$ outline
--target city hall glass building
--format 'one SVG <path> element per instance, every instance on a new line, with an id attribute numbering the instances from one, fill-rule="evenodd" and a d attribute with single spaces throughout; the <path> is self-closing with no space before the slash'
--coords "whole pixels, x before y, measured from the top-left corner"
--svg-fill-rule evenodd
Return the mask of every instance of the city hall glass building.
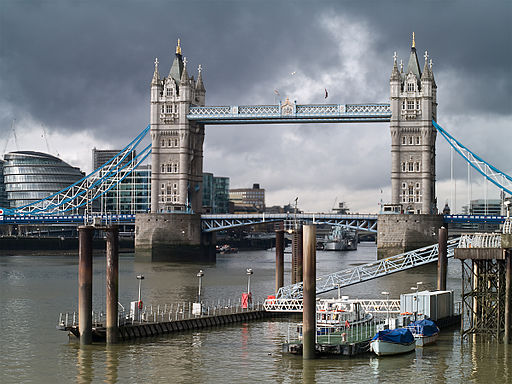
<path id="1" fill-rule="evenodd" d="M 5 154 L 3 168 L 5 192 L 10 208 L 20 207 L 35 202 L 63 189 L 76 182 L 84 176 L 79 168 L 71 166 L 55 156 L 43 153 L 30 151 L 18 151 Z"/>

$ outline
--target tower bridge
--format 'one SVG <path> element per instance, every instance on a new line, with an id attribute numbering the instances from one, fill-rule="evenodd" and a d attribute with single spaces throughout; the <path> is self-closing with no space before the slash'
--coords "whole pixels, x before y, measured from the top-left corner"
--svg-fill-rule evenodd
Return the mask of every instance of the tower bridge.
<path id="1" fill-rule="evenodd" d="M 77 222 L 91 216 L 91 203 L 119 183 L 150 155 L 152 167 L 151 186 L 151 211 L 145 214 L 127 215 L 116 220 L 135 223 L 137 251 L 149 251 L 150 255 L 161 253 L 188 253 L 193 258 L 202 249 L 212 250 L 215 231 L 264 222 L 288 220 L 286 216 L 259 215 L 201 215 L 202 196 L 203 148 L 206 125 L 234 124 L 347 123 L 389 122 L 391 138 L 391 203 L 404 214 L 339 217 L 322 214 L 305 215 L 302 219 L 307 222 L 327 223 L 376 232 L 378 223 L 378 247 L 396 253 L 433 243 L 439 226 L 447 222 L 499 221 L 504 218 L 459 217 L 438 215 L 435 187 L 435 144 L 437 132 L 476 170 L 503 191 L 512 193 L 512 178 L 475 155 L 437 124 L 437 89 L 431 61 L 425 51 L 423 69 L 419 64 L 414 37 L 406 67 L 394 54 L 390 80 L 390 103 L 344 104 L 298 104 L 287 99 L 276 105 L 243 105 L 207 106 L 201 66 L 199 66 L 196 79 L 188 74 L 187 61 L 183 56 L 179 40 L 169 74 L 161 77 L 157 58 L 150 86 L 150 122 L 147 128 L 113 159 L 73 185 L 38 202 L 17 208 L 0 210 L 0 219 L 3 223 L 30 222 Z M 151 135 L 151 145 L 142 148 L 137 156 L 131 156 L 147 133 Z M 113 218 L 106 213 L 98 220 L 107 222 Z"/>

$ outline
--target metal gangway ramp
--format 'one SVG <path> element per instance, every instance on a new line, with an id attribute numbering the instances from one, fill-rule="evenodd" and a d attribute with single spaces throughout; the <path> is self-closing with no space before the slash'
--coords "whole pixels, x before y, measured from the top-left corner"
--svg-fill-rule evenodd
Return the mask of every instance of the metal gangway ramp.
<path id="1" fill-rule="evenodd" d="M 317 295 L 324 293 L 343 287 L 352 285 L 395 273 L 437 261 L 439 252 L 437 243 L 433 245 L 421 248 L 374 262 L 346 269 L 327 275 L 317 277 L 316 288 Z M 267 311 L 296 311 L 295 306 L 302 305 L 303 282 L 300 282 L 295 284 L 286 286 L 279 289 L 275 299 L 267 299 L 265 303 L 265 307 Z M 458 247 L 460 241 L 460 237 L 449 240 L 447 244 L 448 259 L 454 256 L 454 249 Z"/>

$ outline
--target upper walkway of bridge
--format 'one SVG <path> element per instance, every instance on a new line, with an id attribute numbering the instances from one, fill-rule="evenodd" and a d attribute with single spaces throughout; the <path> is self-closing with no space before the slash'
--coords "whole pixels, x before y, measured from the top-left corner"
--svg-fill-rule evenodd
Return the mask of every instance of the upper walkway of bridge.
<path id="1" fill-rule="evenodd" d="M 279 105 L 250 105 L 218 106 L 207 106 L 191 107 L 187 116 L 187 120 L 209 124 L 282 123 L 321 123 L 360 122 L 390 122 L 391 112 L 390 104 L 383 103 L 363 104 L 314 104 L 298 105 L 288 101 Z"/>

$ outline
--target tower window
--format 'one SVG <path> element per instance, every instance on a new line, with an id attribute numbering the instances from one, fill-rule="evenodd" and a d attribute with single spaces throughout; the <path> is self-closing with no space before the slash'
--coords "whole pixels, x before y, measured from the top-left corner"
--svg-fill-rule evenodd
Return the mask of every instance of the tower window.
<path id="1" fill-rule="evenodd" d="M 407 109 L 410 110 L 414 110 L 415 106 L 415 102 L 413 101 L 408 101 L 407 104 Z"/>
<path id="2" fill-rule="evenodd" d="M 171 110 L 172 106 L 170 105 L 166 105 L 166 113 L 170 113 L 172 112 L 172 108 Z"/>
<path id="3" fill-rule="evenodd" d="M 406 138 L 404 135 L 402 138 L 402 144 L 405 145 L 406 143 Z"/>
<path id="4" fill-rule="evenodd" d="M 415 89 L 414 83 L 408 83 L 407 88 L 408 91 L 414 91 Z"/>
<path id="5" fill-rule="evenodd" d="M 409 137 L 409 145 L 412 145 L 413 143 L 413 137 L 411 137 L 413 136 Z"/>
<path id="6" fill-rule="evenodd" d="M 161 107 L 161 113 L 164 113 L 165 111 L 165 107 L 163 104 Z"/>
<path id="7" fill-rule="evenodd" d="M 405 110 L 406 108 L 406 103 L 405 99 L 402 103 L 402 109 Z"/>
<path id="8" fill-rule="evenodd" d="M 418 99 L 416 102 L 416 109 L 419 110 L 420 110 L 420 102 Z"/>
<path id="9" fill-rule="evenodd" d="M 404 162 L 402 162 L 402 172 L 405 172 L 406 170 L 406 163 Z"/>
<path id="10" fill-rule="evenodd" d="M 413 172 L 414 170 L 414 164 L 413 162 L 409 162 L 408 165 L 408 170 L 409 172 Z"/>
<path id="11" fill-rule="evenodd" d="M 165 146 L 165 140 L 162 140 L 161 145 L 162 147 Z"/>
<path id="12" fill-rule="evenodd" d="M 171 89 L 169 88 L 167 88 L 166 93 L 167 96 L 171 96 Z"/>
<path id="13" fill-rule="evenodd" d="M 416 172 L 419 172 L 420 170 L 420 163 L 418 162 L 415 163 L 416 167 Z"/>
<path id="14" fill-rule="evenodd" d="M 420 138 L 418 135 L 416 138 L 416 145 L 420 145 Z"/>

